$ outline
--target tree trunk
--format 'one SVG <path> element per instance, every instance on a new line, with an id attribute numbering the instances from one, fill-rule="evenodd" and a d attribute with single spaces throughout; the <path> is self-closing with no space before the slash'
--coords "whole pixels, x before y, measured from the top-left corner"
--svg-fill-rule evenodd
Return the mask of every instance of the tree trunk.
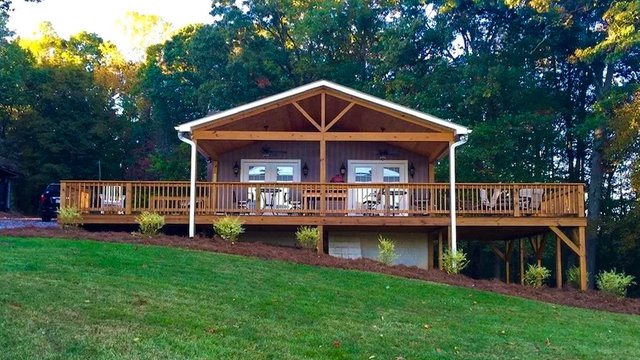
<path id="1" fill-rule="evenodd" d="M 590 181 L 588 193 L 588 197 L 587 216 L 588 222 L 586 243 L 587 265 L 587 270 L 589 274 L 589 285 L 592 289 L 595 283 L 596 261 L 596 256 L 600 223 L 600 219 L 602 196 L 602 191 L 604 178 L 603 163 L 603 148 L 605 136 L 605 129 L 602 125 L 594 131 L 594 136 L 590 170 Z"/>

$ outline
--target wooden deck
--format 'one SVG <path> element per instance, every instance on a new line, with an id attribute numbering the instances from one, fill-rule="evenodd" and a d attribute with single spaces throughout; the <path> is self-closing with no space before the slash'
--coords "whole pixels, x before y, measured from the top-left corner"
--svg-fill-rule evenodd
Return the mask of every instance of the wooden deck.
<path id="1" fill-rule="evenodd" d="M 449 222 L 449 185 L 445 183 L 351 184 L 335 183 L 222 183 L 198 182 L 196 189 L 196 223 L 209 225 L 218 217 L 228 215 L 241 216 L 246 224 L 268 225 L 432 226 L 447 226 Z M 499 183 L 476 183 L 456 185 L 458 226 L 586 226 L 583 184 Z M 80 208 L 85 224 L 134 224 L 136 215 L 144 211 L 164 214 L 168 224 L 187 224 L 189 207 L 189 182 L 69 181 L 62 181 L 61 186 L 61 206 Z"/>

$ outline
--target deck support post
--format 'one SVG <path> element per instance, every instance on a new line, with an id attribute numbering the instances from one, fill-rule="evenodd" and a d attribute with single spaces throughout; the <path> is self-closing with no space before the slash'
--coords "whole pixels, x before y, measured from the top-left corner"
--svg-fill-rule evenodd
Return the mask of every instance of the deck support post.
<path id="1" fill-rule="evenodd" d="M 509 284 L 511 283 L 510 268 L 510 261 L 513 250 L 513 240 L 507 240 L 505 243 L 505 275 L 506 283 Z"/>
<path id="2" fill-rule="evenodd" d="M 439 230 L 438 235 L 438 264 L 439 270 L 443 270 L 443 245 L 443 232 Z"/>
<path id="3" fill-rule="evenodd" d="M 578 237 L 580 248 L 579 260 L 580 264 L 580 276 L 581 274 L 580 281 L 581 281 L 580 286 L 583 291 L 587 290 L 587 286 L 588 282 L 587 275 L 586 250 L 586 240 L 585 227 L 578 227 Z"/>
<path id="4" fill-rule="evenodd" d="M 318 254 L 323 254 L 324 252 L 324 227 L 323 225 L 319 225 L 317 226 L 318 230 L 318 237 L 317 241 L 316 248 Z"/>
<path id="5" fill-rule="evenodd" d="M 519 241 L 520 253 L 520 281 L 521 285 L 524 285 L 524 273 L 525 249 L 524 239 L 520 237 Z"/>
<path id="6" fill-rule="evenodd" d="M 561 249 L 562 245 L 562 241 L 557 235 L 555 236 L 556 240 L 556 287 L 558 288 L 562 288 L 562 257 Z"/>
<path id="7" fill-rule="evenodd" d="M 427 269 L 429 270 L 433 270 L 434 268 L 434 261 L 435 257 L 434 250 L 434 240 L 431 234 L 427 233 Z"/>

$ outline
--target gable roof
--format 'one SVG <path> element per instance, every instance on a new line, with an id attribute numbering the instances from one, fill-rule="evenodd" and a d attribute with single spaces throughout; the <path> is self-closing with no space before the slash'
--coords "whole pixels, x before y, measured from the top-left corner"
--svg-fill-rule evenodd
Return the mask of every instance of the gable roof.
<path id="1" fill-rule="evenodd" d="M 457 135 L 463 135 L 472 132 L 468 128 L 446 120 L 400 105 L 391 102 L 326 80 L 320 80 L 271 96 L 243 105 L 228 110 L 215 113 L 196 120 L 178 125 L 174 128 L 180 132 L 190 132 L 195 128 L 231 116 L 276 102 L 297 95 L 324 87 L 359 99 L 364 101 L 373 103 L 379 106 L 399 112 L 451 130 Z"/>

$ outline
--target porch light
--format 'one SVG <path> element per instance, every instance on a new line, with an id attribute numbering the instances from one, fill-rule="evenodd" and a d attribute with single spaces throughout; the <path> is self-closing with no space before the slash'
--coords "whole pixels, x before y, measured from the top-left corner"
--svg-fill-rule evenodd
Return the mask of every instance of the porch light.
<path id="1" fill-rule="evenodd" d="M 306 162 L 305 162 L 302 168 L 302 173 L 305 178 L 308 176 L 309 170 L 309 169 Z"/>
<path id="2" fill-rule="evenodd" d="M 346 168 L 343 162 L 339 170 L 340 174 L 340 175 L 344 176 L 346 173 Z"/>
<path id="3" fill-rule="evenodd" d="M 415 174 L 416 169 L 415 168 L 413 163 L 411 163 L 408 170 L 409 172 L 410 177 L 413 178 Z"/>
<path id="4" fill-rule="evenodd" d="M 239 172 L 240 169 L 237 161 L 236 161 L 233 167 L 233 172 L 235 176 L 238 176 Z"/>

